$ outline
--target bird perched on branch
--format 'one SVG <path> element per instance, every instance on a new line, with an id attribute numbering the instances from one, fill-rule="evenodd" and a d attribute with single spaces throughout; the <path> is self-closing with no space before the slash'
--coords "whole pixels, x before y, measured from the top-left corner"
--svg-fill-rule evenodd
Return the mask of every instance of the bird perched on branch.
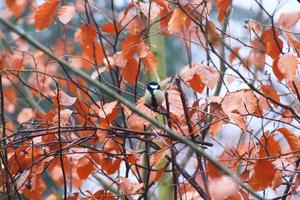
<path id="1" fill-rule="evenodd" d="M 161 106 L 164 100 L 165 96 L 164 92 L 162 91 L 160 86 L 157 82 L 153 81 L 152 81 L 148 83 L 145 93 L 144 97 L 145 103 L 146 106 L 155 111 L 158 112 L 159 105 L 160 106 Z"/>

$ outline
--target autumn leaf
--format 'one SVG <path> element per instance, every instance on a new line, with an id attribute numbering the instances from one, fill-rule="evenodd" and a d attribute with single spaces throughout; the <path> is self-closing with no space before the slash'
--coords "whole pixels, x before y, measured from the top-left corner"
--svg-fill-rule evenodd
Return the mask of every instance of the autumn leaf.
<path id="1" fill-rule="evenodd" d="M 41 30 L 49 27 L 51 24 L 53 20 L 56 13 L 56 10 L 59 3 L 59 0 L 50 0 L 48 1 L 47 1 L 38 7 L 37 8 L 35 14 L 34 20 L 35 22 L 35 26 L 36 30 Z"/>
<path id="2" fill-rule="evenodd" d="M 128 127 L 134 130 L 144 131 L 145 126 L 147 126 L 151 123 L 138 115 L 134 113 L 127 113 L 127 115 L 129 115 L 127 122 L 128 123 Z M 142 112 L 148 115 L 148 116 L 155 117 L 156 115 L 156 113 L 151 110 L 151 109 L 146 106 L 145 107 L 144 97 L 143 97 L 139 99 L 136 104 L 136 108 L 140 110 Z"/>
<path id="3" fill-rule="evenodd" d="M 66 6 L 63 6 L 59 9 L 58 14 L 58 19 L 62 22 L 60 23 L 67 24 L 71 20 L 75 13 L 75 8 L 73 6 L 69 6 L 65 5 Z"/>
<path id="4" fill-rule="evenodd" d="M 168 24 L 168 30 L 171 34 L 179 32 L 182 28 L 184 28 L 187 18 L 186 14 L 180 9 L 182 8 L 175 8 L 173 12 L 172 16 Z"/>
<path id="5" fill-rule="evenodd" d="M 115 28 L 115 26 L 113 22 L 108 22 L 102 26 L 102 31 L 108 33 L 112 35 L 116 33 L 117 32 L 115 31 L 119 32 L 121 31 L 121 27 L 120 23 L 117 23 Z M 117 31 L 116 29 L 116 27 L 117 28 Z"/>
<path id="6" fill-rule="evenodd" d="M 233 61 L 236 57 L 236 54 L 237 56 L 240 49 L 240 47 L 235 47 L 231 49 L 233 50 L 232 51 L 229 57 L 230 64 L 231 63 L 233 63 Z"/>
<path id="7" fill-rule="evenodd" d="M 83 156 L 84 157 L 82 157 L 78 160 L 78 164 L 76 165 L 77 169 L 77 173 L 80 179 L 84 180 L 87 179 L 92 172 L 93 170 L 93 163 L 87 158 Z"/>
<path id="8" fill-rule="evenodd" d="M 281 51 L 283 47 L 283 43 L 279 36 L 278 32 L 272 28 L 269 28 L 262 34 L 261 39 L 263 43 L 265 46 L 265 50 L 266 54 L 273 58 L 273 60 L 277 59 L 281 53 Z"/>
<path id="9" fill-rule="evenodd" d="M 298 62 L 299 64 L 297 57 L 291 54 L 285 54 L 279 58 L 278 63 L 278 68 L 281 74 L 283 74 L 284 78 L 288 80 L 292 80 L 296 78 L 298 69 Z"/>
<path id="10" fill-rule="evenodd" d="M 285 29 L 291 30 L 297 23 L 298 21 L 299 23 L 300 16 L 300 12 L 296 11 L 297 12 L 281 13 L 281 14 L 278 19 L 277 25 L 278 24 L 280 28 Z"/>
<path id="11" fill-rule="evenodd" d="M 279 81 L 282 81 L 285 77 L 285 76 L 279 69 L 278 62 L 279 58 L 277 58 L 277 59 L 273 61 L 272 68 L 272 70 L 274 74 Z"/>
<path id="12" fill-rule="evenodd" d="M 98 114 L 101 120 L 101 121 L 109 123 L 113 122 L 117 117 L 118 115 L 119 107 L 117 106 L 118 102 L 119 101 L 115 101 L 108 103 L 104 104 L 102 108 L 99 109 L 99 113 Z"/>
<path id="13" fill-rule="evenodd" d="M 77 98 L 75 97 L 70 96 L 64 92 L 63 91 L 59 91 L 59 101 L 60 105 L 69 106 L 73 105 L 76 101 Z M 57 98 L 55 96 L 54 100 L 56 104 L 57 102 Z"/>
<path id="14" fill-rule="evenodd" d="M 281 152 L 281 148 L 278 141 L 275 140 L 274 134 L 270 135 L 269 134 L 267 131 L 263 136 L 262 135 L 260 139 L 262 146 L 262 148 L 266 150 L 267 155 L 279 155 Z"/>
<path id="15" fill-rule="evenodd" d="M 119 177 L 119 183 L 120 187 L 127 197 L 127 198 L 132 199 L 131 197 L 132 195 L 137 193 L 140 189 L 142 189 L 144 184 L 142 183 L 136 183 L 132 182 L 129 178 L 123 177 Z"/>
<path id="16" fill-rule="evenodd" d="M 79 40 L 78 42 L 82 44 L 80 45 L 86 46 L 90 46 L 91 49 L 92 47 L 92 45 L 95 41 L 97 34 L 95 26 L 90 24 L 85 24 L 85 23 L 81 25 L 79 31 Z"/>
<path id="17" fill-rule="evenodd" d="M 122 44 L 122 55 L 124 59 L 127 59 L 131 57 L 136 53 L 137 53 L 140 48 L 141 43 L 141 39 L 140 35 L 134 34 L 132 35 L 128 35 L 124 40 Z"/>
<path id="18" fill-rule="evenodd" d="M 284 137 L 287 141 L 289 145 L 291 150 L 294 151 L 295 151 L 299 150 L 300 146 L 299 137 L 296 136 L 290 129 L 284 128 L 280 128 L 276 130 L 279 131 Z"/>
<path id="19" fill-rule="evenodd" d="M 157 68 L 157 60 L 155 55 L 150 49 L 149 45 L 142 43 L 140 51 L 138 52 L 139 56 L 139 57 L 147 70 L 150 72 L 155 72 Z"/>
<path id="20" fill-rule="evenodd" d="M 228 16 L 231 9 L 231 4 L 232 4 L 231 0 L 216 0 L 216 6 L 218 13 L 218 21 L 221 22 Z"/>
<path id="21" fill-rule="evenodd" d="M 277 171 L 272 163 L 268 160 L 257 160 L 254 166 L 254 172 L 249 181 L 249 184 L 254 191 L 261 191 L 267 188 L 272 186 L 272 182 Z"/>
<path id="22" fill-rule="evenodd" d="M 127 59 L 127 61 L 126 65 L 122 70 L 122 75 L 127 82 L 132 85 L 135 85 L 138 78 L 139 69 L 139 65 L 135 58 L 131 57 Z"/>
<path id="23" fill-rule="evenodd" d="M 26 8 L 24 4 L 24 1 L 16 0 L 5 0 L 6 4 L 9 9 L 13 14 L 13 15 L 17 17 L 21 15 L 25 8 Z"/>
<path id="24" fill-rule="evenodd" d="M 262 85 L 261 88 L 262 92 L 269 98 L 270 98 L 275 101 L 279 103 L 280 103 L 280 98 L 279 96 L 273 87 L 269 85 Z M 278 105 L 276 104 L 273 105 L 276 107 L 278 107 Z"/>

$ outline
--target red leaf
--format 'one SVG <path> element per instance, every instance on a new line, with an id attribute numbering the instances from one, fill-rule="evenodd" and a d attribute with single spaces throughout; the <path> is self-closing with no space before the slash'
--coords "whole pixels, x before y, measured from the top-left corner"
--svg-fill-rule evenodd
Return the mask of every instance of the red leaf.
<path id="1" fill-rule="evenodd" d="M 36 30 L 41 30 L 46 28 L 50 26 L 53 20 L 56 13 L 56 10 L 59 3 L 59 0 L 50 0 L 37 7 L 35 14 L 34 20 L 35 22 L 35 26 Z"/>

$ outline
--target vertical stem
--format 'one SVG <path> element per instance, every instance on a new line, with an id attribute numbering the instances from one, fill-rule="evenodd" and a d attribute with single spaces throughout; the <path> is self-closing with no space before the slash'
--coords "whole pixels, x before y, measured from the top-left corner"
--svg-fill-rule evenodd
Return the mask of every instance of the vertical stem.
<path id="1" fill-rule="evenodd" d="M 61 135 L 61 131 L 60 128 L 61 130 L 60 122 L 61 118 L 60 113 L 61 108 L 60 107 L 60 97 L 59 95 L 60 91 L 58 85 L 58 84 L 59 83 L 55 82 L 56 83 L 57 91 L 57 96 L 58 112 L 58 132 L 59 148 L 59 156 L 61 164 L 63 177 L 64 187 L 64 200 L 66 200 L 67 196 L 67 189 L 66 176 L 64 166 L 62 147 Z"/>

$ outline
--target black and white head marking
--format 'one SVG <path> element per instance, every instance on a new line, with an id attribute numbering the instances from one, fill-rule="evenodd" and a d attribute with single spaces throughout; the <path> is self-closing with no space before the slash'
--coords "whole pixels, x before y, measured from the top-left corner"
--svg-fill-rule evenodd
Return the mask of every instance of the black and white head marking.
<path id="1" fill-rule="evenodd" d="M 160 90 L 160 86 L 157 82 L 151 81 L 153 82 L 149 82 L 147 88 L 147 90 L 152 91 L 156 90 Z"/>

